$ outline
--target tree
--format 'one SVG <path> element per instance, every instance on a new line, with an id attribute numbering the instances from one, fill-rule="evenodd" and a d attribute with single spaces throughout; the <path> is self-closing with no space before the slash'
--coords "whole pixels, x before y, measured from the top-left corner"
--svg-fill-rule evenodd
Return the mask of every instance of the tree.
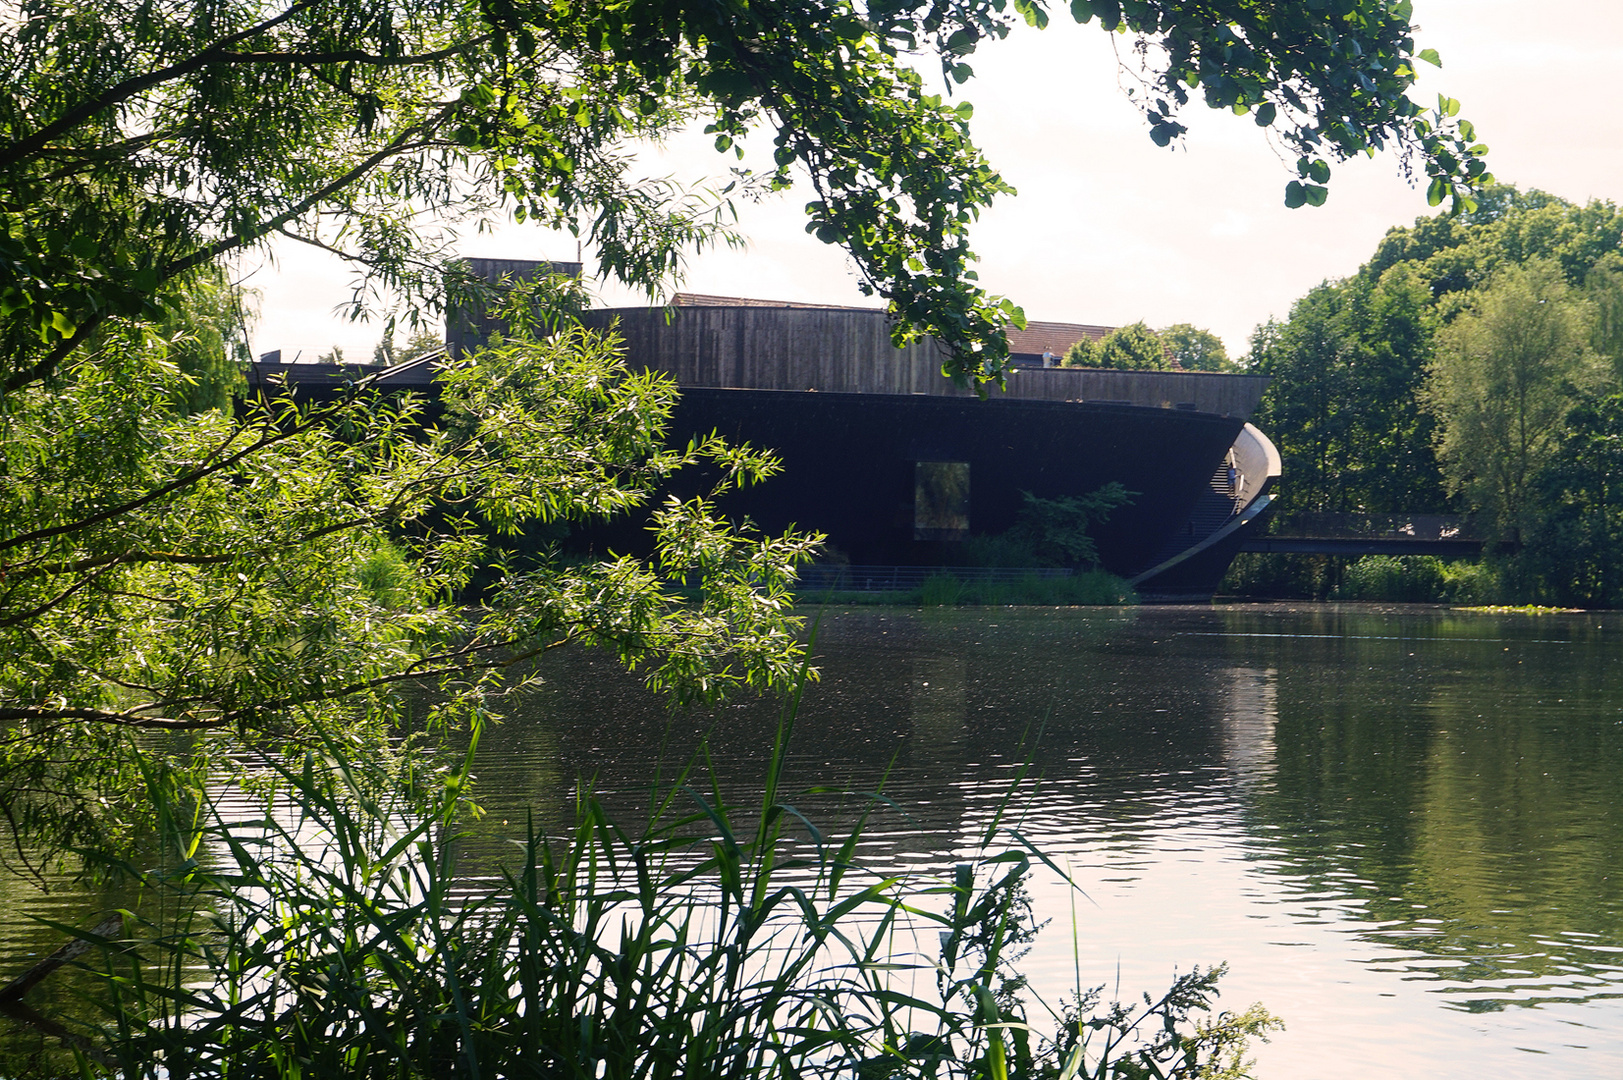
<path id="1" fill-rule="evenodd" d="M 1590 303 L 1593 315 L 1590 347 L 1600 356 L 1609 361 L 1619 378 L 1623 380 L 1623 251 L 1613 250 L 1596 262 L 1585 275 L 1585 294 Z"/>
<path id="2" fill-rule="evenodd" d="M 174 294 L 161 319 L 148 330 L 162 342 L 162 348 L 171 357 L 181 378 L 170 405 L 181 413 L 192 413 L 229 408 L 245 387 L 244 370 L 250 359 L 248 340 L 249 319 L 244 306 L 249 297 L 216 267 L 210 267 L 188 278 Z"/>
<path id="3" fill-rule="evenodd" d="M 422 357 L 445 351 L 445 345 L 440 335 L 427 328 L 417 329 L 409 336 L 405 345 L 396 351 L 392 324 L 374 349 L 373 362 L 389 365 L 410 363 Z"/>
<path id="4" fill-rule="evenodd" d="M 805 170 L 815 191 L 807 231 L 849 249 L 868 289 L 888 299 L 900 340 L 925 328 L 951 347 L 950 373 L 996 377 L 1008 353 L 1001 330 L 1018 312 L 976 288 L 966 231 L 984 206 L 1009 187 L 968 140 L 970 108 L 928 91 L 906 54 L 933 51 L 949 88 L 972 77 L 971 53 L 1020 19 L 1041 27 L 1050 17 L 1040 0 L 968 0 L 945 8 L 915 0 L 862 8 L 837 0 L 712 7 L 667 2 L 618 7 L 440 0 L 410 6 L 379 0 L 299 0 L 267 6 L 222 0 L 206 9 L 87 0 L 27 0 L 3 29 L 8 94 L 0 107 L 0 331 L 7 391 L 48 376 L 109 317 L 153 317 L 166 283 L 278 235 L 340 252 L 367 275 L 356 291 L 362 305 L 374 281 L 430 304 L 440 302 L 440 249 L 421 222 L 497 210 L 586 234 L 605 274 L 653 288 L 680 266 L 683 248 L 727 240 L 727 201 Z M 1447 98 L 1429 112 L 1405 96 L 1428 52 L 1414 53 L 1407 3 L 1349 0 L 1333 10 L 1282 1 L 1078 0 L 1070 9 L 1079 20 L 1142 37 L 1143 89 L 1137 93 L 1155 141 L 1164 146 L 1184 132 L 1176 113 L 1197 90 L 1209 106 L 1249 114 L 1299 156 L 1287 203 L 1322 203 L 1332 162 L 1391 144 L 1431 176 L 1433 203 L 1450 196 L 1463 207 L 1486 175 L 1474 132 Z M 774 132 L 774 161 L 710 195 L 634 178 L 628 144 L 703 124 L 719 150 L 742 152 L 744 134 L 761 125 Z"/>
<path id="5" fill-rule="evenodd" d="M 711 699 L 730 687 L 775 688 L 795 674 L 799 652 L 785 590 L 814 537 L 755 538 L 716 518 L 709 495 L 655 508 L 659 556 L 650 566 L 628 557 L 579 566 L 544 557 L 528 567 L 503 560 L 484 540 L 534 521 L 585 520 L 637 509 L 672 471 L 704 460 L 717 473 L 720 491 L 773 474 L 771 458 L 712 439 L 669 450 L 661 442 L 676 390 L 665 378 L 628 373 L 611 342 L 578 330 L 540 340 L 526 331 L 440 370 L 443 423 L 427 427 L 422 401 L 384 399 L 360 385 L 327 405 L 248 405 L 239 417 L 215 410 L 183 416 L 164 408 L 181 376 L 146 379 L 147 398 L 131 401 L 125 368 L 152 369 L 150 337 L 106 334 L 99 352 L 71 366 L 72 393 L 33 388 L 13 395 L 5 423 L 0 519 L 8 523 L 0 628 L 0 808 L 23 833 L 63 849 L 108 842 L 140 821 L 125 795 L 164 772 L 190 789 L 238 748 L 304 747 L 321 738 L 373 741 L 389 736 L 397 687 L 439 684 L 438 722 L 476 722 L 490 707 L 498 675 L 520 686 L 526 657 L 569 642 L 606 647 L 679 700 Z M 472 571 L 495 557 L 503 572 L 473 612 L 462 607 Z M 216 737 L 165 746 L 143 738 L 149 732 Z"/>
<path id="6" fill-rule="evenodd" d="M 1170 362 L 1164 345 L 1159 336 L 1141 321 L 1111 331 L 1099 341 L 1084 339 L 1072 345 L 1062 360 L 1062 366 L 1107 368 L 1122 370 L 1164 370 L 1170 367 Z"/>
<path id="7" fill-rule="evenodd" d="M 1118 482 L 1113 481 L 1096 490 L 1080 496 L 1045 499 L 1023 491 L 1021 508 L 1014 524 L 1006 534 L 1009 540 L 1030 553 L 1033 566 L 1073 566 L 1090 569 L 1098 566 L 1097 547 L 1090 533 L 1093 526 L 1104 523 L 1115 510 L 1132 502 L 1135 495 Z"/>
<path id="8" fill-rule="evenodd" d="M 1100 342 L 1087 338 L 1082 338 L 1069 347 L 1060 362 L 1060 367 L 1084 367 L 1088 368 L 1099 367 L 1099 352 Z"/>
<path id="9" fill-rule="evenodd" d="M 1505 268 L 1487 286 L 1464 297 L 1465 311 L 1441 333 L 1425 391 L 1425 402 L 1439 420 L 1438 450 L 1449 485 L 1491 516 L 1502 535 L 1516 540 L 1534 523 L 1534 481 L 1562 445 L 1566 419 L 1578 387 L 1596 380 L 1587 346 L 1590 313 L 1566 283 L 1557 264 L 1545 259 Z"/>
<path id="10" fill-rule="evenodd" d="M 1398 264 L 1373 281 L 1362 275 L 1349 284 L 1343 327 L 1348 337 L 1348 370 L 1342 387 L 1350 397 L 1340 403 L 1346 418 L 1346 459 L 1341 465 L 1347 508 L 1380 514 L 1405 514 L 1447 506 L 1433 449 L 1434 417 L 1421 407 L 1420 397 L 1439 319 L 1422 276 L 1413 264 Z"/>
<path id="11" fill-rule="evenodd" d="M 1157 333 L 1171 357 L 1182 370 L 1218 372 L 1235 370 L 1236 366 L 1232 363 L 1220 338 L 1210 332 L 1187 323 L 1179 323 L 1160 329 Z"/>
<path id="12" fill-rule="evenodd" d="M 1607 202 L 1579 206 L 1545 193 L 1494 185 L 1481 191 L 1475 211 L 1417 219 L 1413 226 L 1389 230 L 1368 262 L 1349 278 L 1323 283 L 1295 304 L 1287 321 L 1270 325 L 1254 343 L 1250 367 L 1272 377 L 1257 419 L 1279 446 L 1292 482 L 1281 492 L 1280 516 L 1321 510 L 1377 513 L 1423 513 L 1467 509 L 1459 488 L 1448 489 L 1436 451 L 1437 414 L 1422 407 L 1422 391 L 1439 330 L 1463 311 L 1461 297 L 1485 286 L 1497 273 L 1542 257 L 1558 267 L 1568 286 L 1581 287 L 1598 313 L 1607 310 L 1609 273 L 1623 234 L 1623 214 Z M 1607 355 L 1601 318 L 1591 346 Z"/>
<path id="13" fill-rule="evenodd" d="M 1252 340 L 1250 369 L 1271 377 L 1257 421 L 1277 442 L 1286 474 L 1290 476 L 1288 513 L 1349 510 L 1345 481 L 1349 456 L 1347 430 L 1356 397 L 1350 385 L 1349 349 L 1342 312 L 1345 300 L 1343 291 L 1325 282 L 1294 303 L 1286 323 L 1272 321 L 1257 329 Z"/>
<path id="14" fill-rule="evenodd" d="M 1099 343 L 1096 355 L 1097 367 L 1123 370 L 1167 370 L 1170 366 L 1170 361 L 1164 344 L 1156 333 L 1141 321 L 1111 330 Z"/>
<path id="15" fill-rule="evenodd" d="M 201 7 L 99 0 L 25 0 L 0 29 L 8 92 L 0 101 L 0 635 L 0 720 L 8 724 L 0 803 L 21 832 L 70 848 L 132 826 L 117 798 L 143 770 L 166 770 L 191 789 L 237 745 L 307 746 L 318 734 L 381 738 L 392 716 L 392 688 L 424 679 L 445 684 L 438 719 L 477 722 L 492 706 L 493 674 L 562 641 L 602 643 L 682 698 L 783 683 L 797 655 L 784 592 L 810 537 L 759 538 L 730 530 L 704 498 L 654 508 L 657 561 L 516 565 L 482 543 L 483 530 L 640 511 L 672 469 L 706 461 L 725 487 L 770 474 L 770 459 L 713 440 L 670 451 L 661 444 L 672 388 L 617 367 L 610 342 L 521 318 L 508 341 L 441 373 L 447 420 L 429 427 L 419 401 L 382 399 L 361 382 L 324 405 L 182 409 L 186 334 L 154 334 L 237 255 L 279 237 L 336 252 L 358 269 L 353 315 L 390 289 L 418 316 L 479 299 L 480 283 L 448 271 L 438 226 L 501 211 L 584 235 L 605 274 L 655 290 L 695 246 L 729 241 L 728 201 L 784 185 L 795 167 L 812 180 L 809 231 L 850 251 L 869 289 L 888 299 L 898 341 L 927 330 L 948 344 L 950 375 L 999 378 L 1017 308 L 975 286 L 967 229 L 1005 183 L 968 139 L 970 108 L 928 91 L 910 53 L 932 50 L 950 87 L 968 80 L 974 48 L 1048 12 L 1031 0 L 854 7 L 838 0 L 714 6 L 295 0 L 269 5 L 220 0 Z M 1208 105 L 1249 113 L 1301 156 L 1287 202 L 1322 202 L 1330 161 L 1395 143 L 1463 207 L 1485 175 L 1473 134 L 1447 100 L 1429 114 L 1405 97 L 1417 63 L 1404 5 L 1349 0 L 1333 15 L 1291 3 L 1076 0 L 1075 17 L 1143 35 L 1151 137 L 1164 145 L 1182 132 L 1174 114 L 1200 88 Z M 719 151 L 738 151 L 751 128 L 773 132 L 774 159 L 711 193 L 635 178 L 632 147 L 702 124 Z M 477 616 L 457 606 L 474 566 L 497 570 Z M 138 736 L 156 729 L 177 737 L 157 750 Z"/>
<path id="16" fill-rule="evenodd" d="M 1428 217 L 1388 232 L 1369 262 L 1347 279 L 1323 283 L 1294 305 L 1289 319 L 1262 327 L 1254 340 L 1250 367 L 1272 377 L 1257 419 L 1279 446 L 1291 482 L 1282 490 L 1279 518 L 1320 510 L 1384 514 L 1484 511 L 1501 538 L 1521 537 L 1520 552 L 1490 552 L 1488 569 L 1508 597 L 1564 604 L 1610 604 L 1617 594 L 1623 532 L 1609 475 L 1617 416 L 1615 389 L 1623 375 L 1616 315 L 1623 310 L 1623 212 L 1609 202 L 1575 204 L 1547 193 L 1491 184 L 1469 212 Z M 1510 303 L 1516 295 L 1538 318 L 1523 320 Z"/>
<path id="17" fill-rule="evenodd" d="M 1567 433 L 1556 453 L 1535 478 L 1535 499 L 1541 510 L 1518 553 L 1510 560 L 1512 576 L 1533 595 L 1566 606 L 1615 608 L 1623 604 L 1623 483 L 1623 394 L 1615 393 L 1616 381 L 1597 392 L 1580 392 L 1563 422 Z"/>

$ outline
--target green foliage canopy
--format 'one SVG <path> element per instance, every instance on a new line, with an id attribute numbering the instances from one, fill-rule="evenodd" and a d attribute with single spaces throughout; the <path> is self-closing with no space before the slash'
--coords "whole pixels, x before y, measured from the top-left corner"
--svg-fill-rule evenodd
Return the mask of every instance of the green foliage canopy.
<path id="1" fill-rule="evenodd" d="M 1290 482 L 1282 492 L 1284 514 L 1321 511 L 1387 513 L 1449 509 L 1442 467 L 1435 453 L 1436 416 L 1421 407 L 1421 395 L 1439 331 L 1469 306 L 1461 297 L 1488 284 L 1499 271 L 1537 259 L 1550 259 L 1570 286 L 1583 289 L 1597 311 L 1602 310 L 1623 235 L 1623 213 L 1610 203 L 1572 204 L 1543 192 L 1492 185 L 1481 192 L 1474 212 L 1417 219 L 1413 226 L 1389 230 L 1369 262 L 1350 278 L 1321 284 L 1295 303 L 1288 319 L 1264 324 L 1252 339 L 1250 368 L 1272 377 L 1257 421 L 1278 444 Z"/>
<path id="2" fill-rule="evenodd" d="M 1500 556 L 1492 569 L 1509 599 L 1582 605 L 1623 603 L 1623 515 L 1610 440 L 1618 422 L 1623 359 L 1618 313 L 1623 311 L 1623 212 L 1609 202 L 1574 204 L 1543 192 L 1491 185 L 1470 213 L 1421 218 L 1410 227 L 1392 229 L 1357 275 L 1316 287 L 1294 305 L 1288 320 L 1262 326 L 1252 340 L 1251 367 L 1272 377 L 1257 421 L 1279 445 L 1288 482 L 1281 490 L 1281 520 L 1302 512 L 1422 513 L 1444 511 L 1479 513 L 1498 538 L 1521 540 L 1520 551 Z"/>
<path id="3" fill-rule="evenodd" d="M 1165 370 L 1171 368 L 1171 361 L 1164 343 L 1158 334 L 1141 321 L 1114 329 L 1098 342 L 1085 339 L 1074 344 L 1067 352 L 1062 362 L 1063 366 L 1107 368 L 1121 370 Z"/>
<path id="4" fill-rule="evenodd" d="M 1122 506 L 1130 504 L 1137 493 L 1128 491 L 1121 483 L 1113 481 L 1085 495 L 1049 499 L 1022 492 L 1022 507 L 1008 535 L 1010 539 L 1032 553 L 1032 565 L 1096 567 L 1098 563 L 1097 547 L 1091 535 L 1091 528 L 1107 521 L 1111 513 Z"/>
<path id="5" fill-rule="evenodd" d="M 1553 460 L 1566 434 L 1566 419 L 1577 387 L 1598 385 L 1601 372 L 1593 369 L 1588 344 L 1590 313 L 1582 297 L 1568 286 L 1558 267 L 1547 259 L 1507 266 L 1487 285 L 1462 297 L 1463 311 L 1441 332 L 1422 400 L 1439 419 L 1438 452 L 1450 489 L 1465 492 L 1472 506 L 1489 512 L 1500 534 L 1518 539 L 1533 525 L 1531 500 L 1536 476 Z"/>
<path id="6" fill-rule="evenodd" d="M 1123 370 L 1167 370 L 1170 366 L 1170 359 L 1161 338 L 1144 323 L 1140 321 L 1111 331 L 1099 344 L 1097 354 L 1098 367 Z"/>
<path id="7" fill-rule="evenodd" d="M 1421 270 L 1402 262 L 1376 277 L 1364 273 L 1344 282 L 1319 285 L 1294 305 L 1288 321 L 1264 324 L 1252 339 L 1252 369 L 1272 377 L 1257 421 L 1278 444 L 1290 482 L 1287 489 L 1288 511 L 1392 513 L 1442 508 L 1446 503 L 1440 472 L 1433 450 L 1434 417 L 1420 408 L 1419 397 L 1439 318 Z"/>
<path id="8" fill-rule="evenodd" d="M 1184 371 L 1224 372 L 1236 370 L 1237 366 L 1229 359 L 1222 340 L 1208 330 L 1198 328 L 1188 323 L 1178 323 L 1160 329 L 1157 333 L 1172 360 Z"/>
<path id="9" fill-rule="evenodd" d="M 971 78 L 970 54 L 1020 20 L 1042 27 L 1051 17 L 1042 0 L 859 4 L 843 0 L 797 0 L 769 5 L 475 3 L 471 0 L 297 0 L 269 5 L 222 0 L 196 5 L 98 0 L 25 0 L 0 31 L 8 92 L 0 104 L 0 387 L 8 392 L 49 375 L 108 317 L 155 317 L 166 283 L 279 235 L 339 252 L 362 271 L 356 305 L 378 284 L 430 305 L 439 302 L 441 255 L 423 222 L 501 211 L 587 236 L 606 275 L 654 289 L 679 267 L 684 249 L 728 240 L 729 200 L 805 172 L 815 190 L 807 230 L 850 251 L 868 289 L 888 299 L 899 341 L 926 329 L 950 346 L 949 374 L 996 378 L 1007 355 L 1002 329 L 1019 311 L 976 287 L 966 232 L 982 209 L 1009 187 L 969 140 L 970 107 L 929 91 L 908 56 L 933 52 L 949 87 Z M 1413 50 L 1409 0 L 1350 0 L 1328 7 L 1279 1 L 1075 0 L 1072 17 L 1141 38 L 1144 81 L 1134 95 L 1163 146 L 1184 132 L 1177 113 L 1197 90 L 1209 106 L 1249 114 L 1301 157 L 1286 200 L 1322 202 L 1332 161 L 1393 145 L 1432 179 L 1432 195 L 1466 205 L 1485 175 L 1475 133 L 1448 98 L 1429 111 L 1405 96 L 1426 53 Z M 773 160 L 706 194 L 635 176 L 631 146 L 698 126 L 724 151 L 742 152 L 745 134 L 762 127 L 773 135 Z"/>
<path id="10" fill-rule="evenodd" d="M 498 706 L 499 693 L 525 684 L 526 658 L 569 642 L 604 647 L 678 700 L 712 699 L 730 688 L 775 689 L 797 672 L 800 649 L 786 589 L 813 536 L 756 537 L 716 516 L 713 494 L 772 475 L 772 458 L 710 438 L 672 449 L 662 443 L 676 388 L 661 376 L 628 373 L 611 342 L 577 330 L 542 339 L 523 332 L 440 371 L 442 422 L 430 423 L 421 400 L 384 398 L 362 383 L 330 402 L 179 414 L 168 405 L 182 379 L 160 338 L 134 331 L 101 334 L 98 350 L 66 367 L 72 393 L 35 385 L 13 393 L 1 418 L 0 521 L 0 809 L 24 835 L 60 849 L 117 841 L 140 823 L 143 801 L 124 798 L 166 770 L 176 790 L 195 790 L 239 748 L 301 747 L 320 736 L 380 745 L 393 730 L 401 687 L 438 687 L 433 723 L 476 723 Z M 534 522 L 585 521 L 647 509 L 654 488 L 674 471 L 703 461 L 717 479 L 710 494 L 651 508 L 658 556 L 649 564 L 626 556 L 570 565 L 548 556 L 528 565 L 506 564 L 487 539 Z M 501 573 L 475 609 L 463 606 L 472 572 L 495 561 Z M 152 732 L 179 740 L 153 745 Z"/>

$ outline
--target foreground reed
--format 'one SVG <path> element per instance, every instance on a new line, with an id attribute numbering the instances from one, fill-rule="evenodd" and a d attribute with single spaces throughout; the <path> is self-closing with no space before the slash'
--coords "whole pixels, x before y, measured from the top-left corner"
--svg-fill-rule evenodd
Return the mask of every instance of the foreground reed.
<path id="1" fill-rule="evenodd" d="M 983 856 L 940 877 L 904 878 L 867 872 L 854 856 L 874 801 L 845 837 L 826 837 L 779 796 L 790 721 L 783 724 L 759 808 L 742 815 L 685 773 L 662 795 L 639 831 L 625 831 L 585 792 L 569 836 L 544 836 L 532 828 L 499 880 L 458 880 L 453 849 L 472 757 L 432 782 L 387 785 L 337 750 L 276 773 L 275 813 L 234 821 L 216 808 L 185 829 L 179 867 L 148 878 L 153 898 L 117 941 L 86 933 L 102 952 L 99 1023 L 80 1023 L 68 1043 L 78 1074 L 161 1078 L 449 1078 L 546 1077 L 615 1080 L 803 1078 L 1101 1078 L 1243 1076 L 1245 1041 L 1274 1023 L 1258 1010 L 1194 1022 L 1211 1011 L 1220 969 L 1183 975 L 1162 998 L 1098 1009 L 1098 994 L 1077 994 L 1066 1009 L 1045 1010 L 1013 965 L 1036 934 L 1024 885 L 1038 859 L 997 817 L 983 835 Z"/>

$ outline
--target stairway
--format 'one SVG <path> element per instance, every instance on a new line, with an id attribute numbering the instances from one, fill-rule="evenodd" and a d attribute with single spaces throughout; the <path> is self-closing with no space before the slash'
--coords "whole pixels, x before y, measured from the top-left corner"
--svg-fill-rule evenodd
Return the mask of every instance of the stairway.
<path id="1" fill-rule="evenodd" d="M 1177 602 L 1209 600 L 1240 545 L 1256 530 L 1274 497 L 1271 491 L 1283 472 L 1278 451 L 1262 432 L 1247 423 L 1197 499 L 1183 528 L 1149 559 L 1144 570 L 1129 581 L 1146 601 Z M 1236 469 L 1237 493 L 1229 478 L 1231 462 Z"/>
<path id="2" fill-rule="evenodd" d="M 1185 525 L 1145 562 L 1145 566 L 1153 567 L 1194 546 L 1226 525 L 1235 514 L 1236 502 L 1230 493 L 1228 477 L 1228 464 L 1225 458 L 1214 471 L 1206 488 L 1202 490 Z"/>

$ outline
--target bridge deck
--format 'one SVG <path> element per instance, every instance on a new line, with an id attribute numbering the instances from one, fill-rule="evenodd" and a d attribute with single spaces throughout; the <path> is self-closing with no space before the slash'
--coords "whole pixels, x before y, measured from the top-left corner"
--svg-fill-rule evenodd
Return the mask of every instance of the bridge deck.
<path id="1" fill-rule="evenodd" d="M 1265 553 L 1317 554 L 1352 556 L 1371 555 L 1430 555 L 1448 557 L 1469 557 L 1481 555 L 1484 545 L 1481 539 L 1447 538 L 1420 538 L 1397 536 L 1341 537 L 1279 536 L 1254 536 L 1239 547 L 1242 552 Z"/>

